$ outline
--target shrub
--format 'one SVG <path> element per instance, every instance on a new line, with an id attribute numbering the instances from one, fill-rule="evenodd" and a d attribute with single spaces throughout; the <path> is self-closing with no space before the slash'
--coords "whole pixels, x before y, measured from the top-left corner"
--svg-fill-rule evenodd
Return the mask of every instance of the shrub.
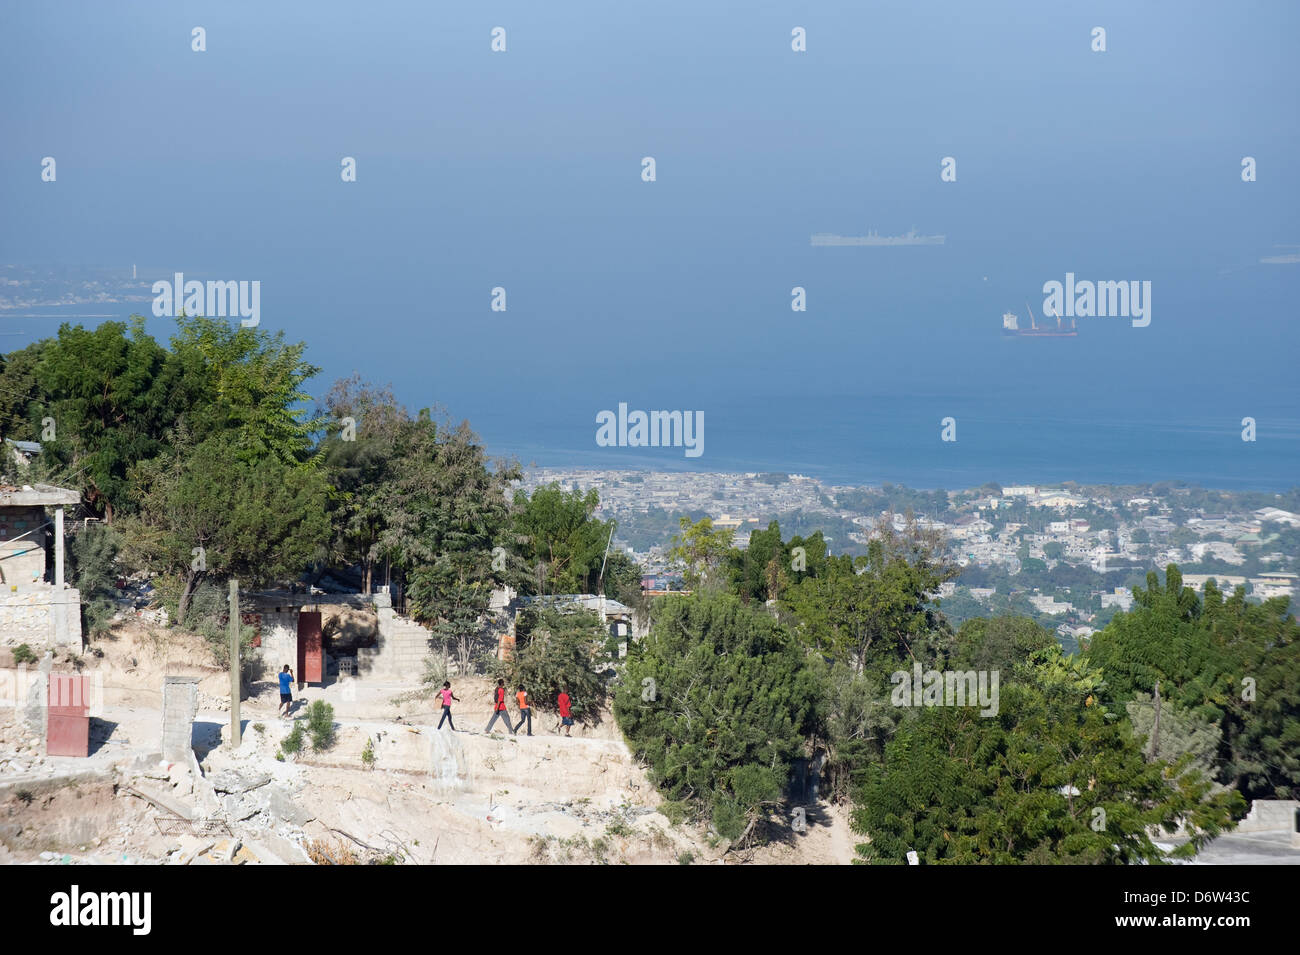
<path id="1" fill-rule="evenodd" d="M 223 668 L 229 665 L 229 642 L 227 623 L 229 605 L 228 588 L 206 580 L 197 586 L 192 596 L 183 626 L 202 637 L 210 649 L 217 664 Z M 156 592 L 170 619 L 177 621 L 178 601 L 184 582 L 177 576 L 162 576 L 155 579 Z M 248 651 L 257 632 L 252 625 L 240 625 L 240 655 L 244 670 L 248 665 Z"/>
<path id="2" fill-rule="evenodd" d="M 689 813 L 687 803 L 683 801 L 678 801 L 666 800 L 658 808 L 660 813 L 668 819 L 671 826 L 680 826 L 686 819 Z"/>
<path id="3" fill-rule="evenodd" d="M 68 574 L 71 583 L 80 591 L 83 628 L 87 636 L 93 639 L 107 634 L 118 609 L 113 599 L 116 595 L 117 559 L 122 543 L 122 537 L 115 528 L 101 524 L 92 524 L 69 536 L 67 551 L 69 565 Z"/>
<path id="4" fill-rule="evenodd" d="M 305 739 L 303 724 L 299 721 L 295 721 L 293 728 L 289 734 L 281 741 L 280 748 L 283 754 L 291 755 L 295 755 L 301 751 L 303 747 Z"/>
<path id="5" fill-rule="evenodd" d="M 369 769 L 373 769 L 375 761 L 375 754 L 372 739 L 368 738 L 361 754 L 361 760 L 364 768 Z"/>
<path id="6" fill-rule="evenodd" d="M 333 719 L 334 715 L 332 706 L 319 699 L 309 704 L 306 711 L 307 732 L 311 738 L 313 750 L 319 752 L 329 748 L 334 744 L 336 736 Z"/>
<path id="7" fill-rule="evenodd" d="M 39 656 L 32 650 L 28 644 L 24 643 L 14 648 L 12 652 L 15 665 L 19 665 L 27 663 L 35 663 L 39 661 Z"/>
<path id="8" fill-rule="evenodd" d="M 445 656 L 440 654 L 431 654 L 426 657 L 422 683 L 439 687 L 448 678 L 447 671 L 447 662 Z"/>
<path id="9" fill-rule="evenodd" d="M 591 612 L 562 613 L 552 608 L 544 608 L 540 611 L 527 610 L 520 616 L 516 654 L 507 664 L 490 668 L 491 675 L 506 679 L 509 689 L 522 685 L 528 690 L 533 704 L 538 710 L 555 713 L 559 690 L 566 688 L 572 701 L 572 711 L 576 720 L 585 724 L 598 723 L 608 695 L 607 684 L 597 669 L 598 656 L 603 646 L 606 632 L 597 615 Z"/>

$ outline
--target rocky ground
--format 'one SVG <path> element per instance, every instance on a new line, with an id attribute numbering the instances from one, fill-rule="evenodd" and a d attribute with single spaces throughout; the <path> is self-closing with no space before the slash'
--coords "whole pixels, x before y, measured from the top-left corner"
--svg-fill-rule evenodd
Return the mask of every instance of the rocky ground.
<path id="1" fill-rule="evenodd" d="M 533 737 L 483 733 L 490 714 L 490 681 L 455 680 L 457 732 L 435 729 L 440 711 L 423 687 L 348 680 L 322 688 L 310 686 L 294 706 L 298 718 L 311 700 L 322 699 L 334 708 L 336 741 L 326 749 L 285 756 L 281 746 L 293 723 L 277 716 L 278 696 L 269 685 L 241 703 L 241 744 L 231 746 L 228 679 L 198 642 L 132 622 L 82 661 L 85 672 L 98 673 L 105 703 L 92 725 L 92 755 L 85 759 L 46 756 L 11 706 L 0 715 L 0 863 L 99 864 L 385 863 L 389 864 L 536 863 L 847 863 L 855 843 L 842 812 L 824 803 L 808 809 L 808 830 L 799 834 L 776 822 L 765 845 L 729 852 L 689 825 L 675 825 L 658 811 L 660 798 L 621 740 L 608 714 L 597 726 L 576 728 L 572 739 L 557 735 L 553 716 L 534 719 Z M 193 731 L 195 766 L 160 761 L 162 677 L 168 673 L 199 676 L 200 704 Z M 362 760 L 368 744 L 374 761 Z"/>

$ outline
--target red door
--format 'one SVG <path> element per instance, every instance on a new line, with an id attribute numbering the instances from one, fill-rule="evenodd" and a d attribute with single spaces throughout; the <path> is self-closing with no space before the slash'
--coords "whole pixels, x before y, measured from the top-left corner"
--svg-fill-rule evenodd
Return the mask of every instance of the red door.
<path id="1" fill-rule="evenodd" d="M 48 716 L 47 755 L 87 757 L 89 753 L 88 733 L 89 727 L 89 677 L 54 673 L 50 677 L 48 688 Z"/>
<path id="2" fill-rule="evenodd" d="M 300 683 L 323 683 L 322 622 L 322 614 L 318 612 L 299 612 L 297 643 L 298 651 L 298 669 L 297 678 Z"/>

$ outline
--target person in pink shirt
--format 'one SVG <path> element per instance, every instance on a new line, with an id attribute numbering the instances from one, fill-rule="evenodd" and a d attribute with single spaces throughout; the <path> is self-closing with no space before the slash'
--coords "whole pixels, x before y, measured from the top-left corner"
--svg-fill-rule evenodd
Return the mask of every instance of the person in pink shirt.
<path id="1" fill-rule="evenodd" d="M 459 702 L 459 698 L 455 697 L 451 689 L 449 681 L 444 683 L 442 689 L 438 691 L 442 701 L 442 715 L 437 728 L 440 729 L 445 720 L 453 732 L 455 731 L 454 723 L 452 720 L 450 706 L 453 700 Z"/>

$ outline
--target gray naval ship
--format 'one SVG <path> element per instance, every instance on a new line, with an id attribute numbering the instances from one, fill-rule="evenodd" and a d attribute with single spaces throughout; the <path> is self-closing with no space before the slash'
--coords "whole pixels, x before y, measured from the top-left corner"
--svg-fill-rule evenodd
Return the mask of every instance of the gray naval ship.
<path id="1" fill-rule="evenodd" d="M 942 235 L 921 235 L 913 228 L 903 236 L 880 236 L 873 230 L 865 236 L 844 236 L 828 233 L 818 233 L 811 236 L 811 246 L 900 246 L 923 245 L 943 245 L 946 237 Z"/>

